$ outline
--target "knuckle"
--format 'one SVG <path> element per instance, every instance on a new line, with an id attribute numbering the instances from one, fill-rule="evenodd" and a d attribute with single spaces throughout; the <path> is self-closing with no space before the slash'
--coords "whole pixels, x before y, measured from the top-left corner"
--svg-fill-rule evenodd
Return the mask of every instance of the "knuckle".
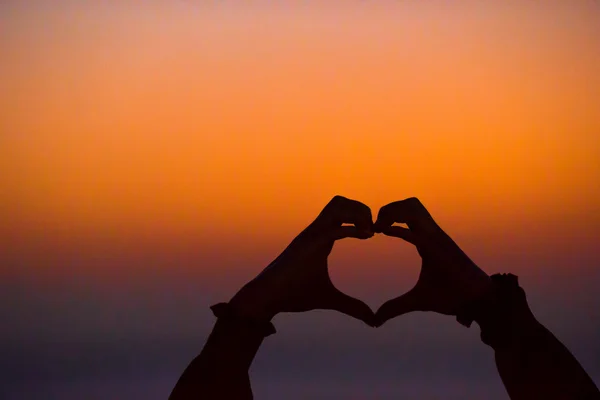
<path id="1" fill-rule="evenodd" d="M 339 204 L 344 202 L 347 201 L 347 198 L 343 196 L 339 195 L 336 195 L 331 199 L 330 203 L 335 204 Z"/>
<path id="2" fill-rule="evenodd" d="M 377 216 L 378 219 L 382 219 L 386 217 L 389 213 L 390 209 L 390 205 L 384 205 L 386 206 L 382 206 L 379 210 Z"/>
<path id="3" fill-rule="evenodd" d="M 370 207 L 363 203 L 358 202 L 358 204 L 360 208 L 366 217 L 367 216 L 372 216 L 372 213 Z"/>
<path id="4" fill-rule="evenodd" d="M 420 200 L 416 197 L 411 197 L 406 200 L 412 204 L 422 206 L 422 204 Z"/>
<path id="5" fill-rule="evenodd" d="M 423 215 L 427 215 L 429 214 L 426 208 L 420 200 L 416 197 L 412 197 L 408 199 L 408 200 L 413 212 L 417 212 Z"/>

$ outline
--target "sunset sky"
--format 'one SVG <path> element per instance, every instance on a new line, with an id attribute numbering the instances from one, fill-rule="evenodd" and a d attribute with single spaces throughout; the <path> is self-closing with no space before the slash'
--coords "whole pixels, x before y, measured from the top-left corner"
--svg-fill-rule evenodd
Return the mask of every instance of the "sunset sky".
<path id="1" fill-rule="evenodd" d="M 207 306 L 226 300 L 281 252 L 336 193 L 369 204 L 375 214 L 384 204 L 416 195 L 443 227 L 487 273 L 512 272 L 519 275 L 535 313 L 572 351 L 600 384 L 600 251 L 600 3 L 593 1 L 314 1 L 12 1 L 0 3 L 0 277 L 3 353 L 11 355 L 1 362 L 11 399 L 39 398 L 25 389 L 34 381 L 47 395 L 62 399 L 126 397 L 166 398 L 186 363 L 198 353 L 214 320 Z M 280 398 L 290 393 L 313 398 L 347 397 L 378 393 L 382 399 L 418 396 L 506 398 L 488 350 L 479 340 L 476 327 L 468 330 L 447 317 L 411 314 L 373 331 L 332 312 L 276 317 L 279 334 L 266 340 L 253 369 L 256 399 Z M 331 275 L 337 286 L 374 307 L 410 288 L 418 274 L 419 256 L 406 242 L 378 236 L 367 242 L 347 240 L 338 244 L 331 257 Z M 316 377 L 334 371 L 341 358 L 345 367 L 326 380 Z M 451 374 L 450 359 L 459 364 L 460 377 Z M 350 365 L 368 361 L 370 374 Z M 331 334 L 346 338 L 332 346 Z M 473 360 L 455 360 L 467 351 Z"/>

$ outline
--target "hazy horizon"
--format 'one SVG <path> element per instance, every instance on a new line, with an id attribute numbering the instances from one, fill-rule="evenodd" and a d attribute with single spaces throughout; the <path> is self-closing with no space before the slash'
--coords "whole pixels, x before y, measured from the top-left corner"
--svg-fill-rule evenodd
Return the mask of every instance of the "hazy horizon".
<path id="1" fill-rule="evenodd" d="M 488 273 L 511 272 L 519 276 L 535 314 L 572 352 L 600 385 L 600 251 L 600 161 L 600 3 L 587 1 L 531 3 L 503 2 L 315 1 L 257 2 L 90 2 L 31 0 L 0 3 L 0 171 L 0 317 L 6 328 L 0 331 L 0 397 L 7 400 L 166 398 L 186 364 L 200 351 L 214 321 L 209 305 L 226 300 L 281 252 L 335 194 L 363 201 L 376 213 L 387 202 L 418 196 L 445 230 Z M 477 326 L 467 330 L 450 318 L 427 313 L 403 316 L 375 330 L 332 311 L 276 316 L 277 334 L 266 339 L 251 369 L 255 399 L 340 398 L 507 399 L 494 365 L 491 350 L 479 341 Z M 348 240 L 337 243 L 329 262 L 332 280 L 341 289 L 375 308 L 411 287 L 419 272 L 417 251 L 399 240 L 377 236 L 367 242 Z"/>

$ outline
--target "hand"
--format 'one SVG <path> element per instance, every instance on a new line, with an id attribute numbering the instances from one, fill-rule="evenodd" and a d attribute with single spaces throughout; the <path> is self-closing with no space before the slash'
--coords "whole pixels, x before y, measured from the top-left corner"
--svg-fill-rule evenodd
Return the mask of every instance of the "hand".
<path id="1" fill-rule="evenodd" d="M 244 286 L 229 303 L 239 311 L 257 318 L 270 319 L 276 314 L 282 312 L 300 312 L 318 309 L 326 309 L 335 310 L 363 321 L 369 325 L 374 327 L 374 313 L 366 304 L 339 291 L 332 283 L 328 273 L 327 259 L 336 240 L 347 238 L 367 239 L 374 236 L 371 210 L 365 204 L 336 195 L 327 205 L 313 222 L 291 242 L 289 246 L 260 274 L 253 280 Z M 354 226 L 342 226 L 343 223 L 354 224 Z"/>
<path id="2" fill-rule="evenodd" d="M 388 236 L 397 237 L 415 245 L 422 259 L 421 270 L 417 284 L 408 292 L 383 304 L 376 313 L 377 326 L 394 317 L 414 311 L 432 311 L 447 315 L 455 315 L 460 307 L 470 300 L 484 293 L 490 286 L 490 277 L 475 265 L 450 237 L 439 227 L 426 209 L 416 197 L 391 203 L 381 208 L 373 229 Z M 392 226 L 395 222 L 407 224 L 408 228 Z"/>

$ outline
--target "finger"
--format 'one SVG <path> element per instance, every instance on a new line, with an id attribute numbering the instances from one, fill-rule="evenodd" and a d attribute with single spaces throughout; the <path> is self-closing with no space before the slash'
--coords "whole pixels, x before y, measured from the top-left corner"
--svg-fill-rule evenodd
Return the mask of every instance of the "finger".
<path id="1" fill-rule="evenodd" d="M 363 302 L 344 293 L 336 289 L 335 295 L 334 293 L 327 308 L 347 315 L 362 321 L 373 328 L 376 323 L 375 315 L 369 306 Z"/>
<path id="2" fill-rule="evenodd" d="M 327 246 L 327 252 L 329 253 L 332 249 L 334 245 L 335 241 L 340 240 L 346 238 L 355 238 L 364 240 L 370 238 L 374 236 L 374 232 L 361 229 L 355 226 L 340 226 L 338 227 L 330 228 L 326 230 L 326 234 L 321 234 L 318 239 L 314 243 L 314 245 L 323 248 L 322 246 Z"/>
<path id="3" fill-rule="evenodd" d="M 415 231 L 419 231 L 425 226 L 434 222 L 426 208 L 423 205 L 417 198 L 413 197 L 407 199 L 391 203 L 384 206 L 379 210 L 377 219 L 374 225 L 374 229 L 376 232 L 380 232 L 387 227 L 391 227 L 395 223 L 406 223 L 411 230 Z"/>
<path id="4" fill-rule="evenodd" d="M 381 231 L 384 235 L 389 236 L 400 238 L 416 246 L 417 245 L 418 237 L 414 232 L 409 229 L 397 226 L 391 226 L 382 229 Z"/>
<path id="5" fill-rule="evenodd" d="M 401 315 L 420 310 L 419 299 L 414 289 L 394 299 L 388 301 L 381 306 L 376 313 L 376 328 L 382 325 L 387 321 Z"/>
<path id="6" fill-rule="evenodd" d="M 349 199 L 342 196 L 335 196 L 321 213 L 320 218 L 331 226 L 339 226 L 345 223 L 352 224 L 361 229 L 369 231 L 373 231 L 373 220 L 370 208 L 366 205 L 356 200 Z"/>
<path id="7" fill-rule="evenodd" d="M 370 238 L 374 236 L 374 232 L 361 229 L 355 226 L 339 226 L 341 227 L 333 228 L 331 231 L 329 239 L 336 240 L 347 238 L 351 238 L 366 239 Z"/>

